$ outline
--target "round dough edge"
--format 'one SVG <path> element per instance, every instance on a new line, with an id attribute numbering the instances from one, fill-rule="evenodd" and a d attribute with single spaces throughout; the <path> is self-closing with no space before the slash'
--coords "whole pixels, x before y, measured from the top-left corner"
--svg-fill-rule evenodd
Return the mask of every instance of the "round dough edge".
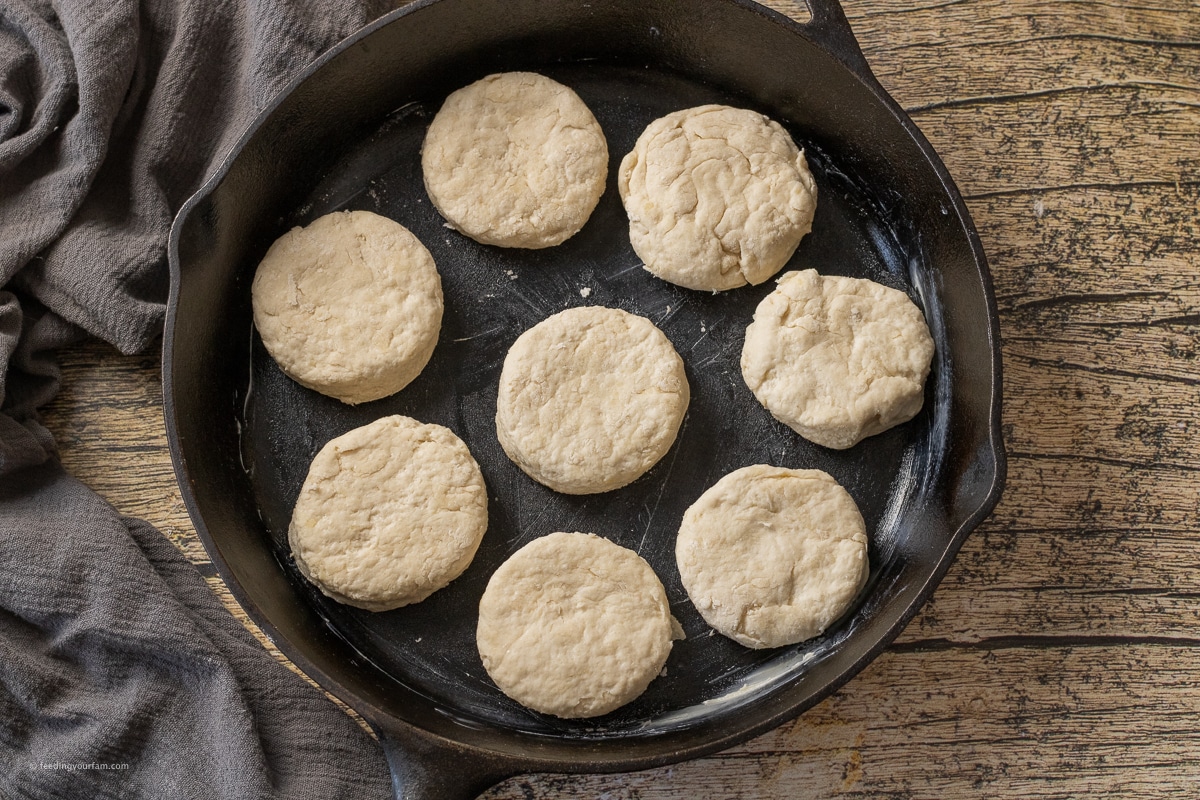
<path id="1" fill-rule="evenodd" d="M 266 349 L 284 373 L 303 386 L 352 406 L 398 393 L 419 375 L 431 358 L 439 338 L 443 309 L 441 280 L 431 254 L 413 233 L 398 222 L 366 210 L 333 212 L 283 234 L 272 244 L 256 269 L 251 289 L 254 324 Z"/>
<path id="2" fill-rule="evenodd" d="M 580 306 L 556 313 L 523 332 L 508 350 L 502 367 L 497 400 L 496 427 L 498 440 L 508 457 L 535 481 L 564 494 L 593 494 L 622 488 L 648 472 L 670 449 L 676 440 L 691 397 L 683 361 L 666 335 L 647 318 L 623 310 L 601 306 Z"/>
<path id="3" fill-rule="evenodd" d="M 528 708 L 564 719 L 590 718 L 612 712 L 641 695 L 661 671 L 681 630 L 671 614 L 664 587 L 650 565 L 635 552 L 593 533 L 557 532 L 532 540 L 513 554 L 494 572 L 480 600 L 476 642 L 486 671 L 502 692 Z"/>
<path id="4" fill-rule="evenodd" d="M 716 104 L 678 110 L 650 122 L 618 169 L 618 190 L 628 216 L 631 245 L 649 272 L 664 280 L 689 289 L 717 292 L 765 282 L 784 266 L 811 229 L 817 201 L 817 187 L 804 154 L 781 124 L 758 112 Z"/>
<path id="5" fill-rule="evenodd" d="M 450 93 L 431 122 L 422 145 L 421 158 L 424 185 L 432 203 L 452 228 L 483 244 L 512 248 L 540 249 L 559 245 L 579 232 L 588 221 L 606 187 L 609 153 L 603 130 L 589 108 L 573 89 L 536 72 L 504 72 L 492 74 Z"/>
<path id="6" fill-rule="evenodd" d="M 849 493 L 826 472 L 813 469 L 792 469 L 759 464 L 732 471 L 703 493 L 685 512 L 676 543 L 676 562 L 686 593 L 705 621 L 719 633 L 753 649 L 782 647 L 818 636 L 848 611 L 869 575 L 867 535 L 864 520 Z"/>
<path id="7" fill-rule="evenodd" d="M 779 278 L 777 287 L 761 301 L 746 332 L 740 363 L 744 381 L 758 400 L 774 417 L 808 440 L 831 449 L 848 449 L 866 438 L 913 419 L 921 410 L 935 346 L 923 314 L 905 293 L 867 279 L 822 275 L 811 269 L 786 273 Z"/>
<path id="8" fill-rule="evenodd" d="M 314 457 L 294 507 L 287 538 L 297 569 L 320 591 L 338 602 L 373 611 L 385 611 L 422 601 L 460 576 L 474 558 L 488 525 L 487 493 L 482 473 L 465 443 L 447 427 L 399 415 L 381 418 L 329 440 Z"/>

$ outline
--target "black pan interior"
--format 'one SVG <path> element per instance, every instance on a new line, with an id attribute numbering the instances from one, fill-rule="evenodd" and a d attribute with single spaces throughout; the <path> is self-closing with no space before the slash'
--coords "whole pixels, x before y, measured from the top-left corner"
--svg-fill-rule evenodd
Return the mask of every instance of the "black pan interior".
<path id="1" fill-rule="evenodd" d="M 631 248 L 615 177 L 619 157 L 611 160 L 607 192 L 584 230 L 561 246 L 535 252 L 486 246 L 448 229 L 424 193 L 420 165 L 421 138 L 439 104 L 438 99 L 408 104 L 388 117 L 373 136 L 347 150 L 289 216 L 284 226 L 302 225 L 336 209 L 367 209 L 404 223 L 431 251 L 442 275 L 446 309 L 436 355 L 416 381 L 395 396 L 353 408 L 302 387 L 283 375 L 255 335 L 248 367 L 242 454 L 266 530 L 299 595 L 380 670 L 457 713 L 528 732 L 597 736 L 663 723 L 699 702 L 713 701 L 749 680 L 761 667 L 798 655 L 820 658 L 854 627 L 854 616 L 819 640 L 785 651 L 753 651 L 709 632 L 680 585 L 674 562 L 675 534 L 684 511 L 707 488 L 733 469 L 758 463 L 827 470 L 853 494 L 872 532 L 871 562 L 880 576 L 896 557 L 894 520 L 885 520 L 888 508 L 902 504 L 927 464 L 912 452 L 937 430 L 936 372 L 925 412 L 916 420 L 841 453 L 810 444 L 770 416 L 743 384 L 738 363 L 746 324 L 773 283 L 716 294 L 681 289 L 648 274 Z M 299 577 L 287 552 L 287 529 L 291 511 L 313 456 L 329 439 L 390 413 L 448 426 L 467 442 L 489 485 L 489 527 L 480 552 L 464 576 L 423 603 L 387 613 L 366 612 L 330 601 Z M 688 638 L 676 644 L 665 674 L 641 698 L 598 721 L 565 721 L 527 711 L 497 692 L 484 671 L 474 645 L 475 607 L 491 573 L 505 558 L 531 539 L 556 531 L 594 531 L 642 554 L 660 575 Z M 650 318 L 664 331 L 684 360 L 693 397 L 677 443 L 651 472 L 628 487 L 596 496 L 567 496 L 545 488 L 522 473 L 501 451 L 495 435 L 496 392 L 503 358 L 519 334 L 558 311 L 583 304 L 617 307 Z M 862 189 L 830 169 L 830 158 L 807 146 L 821 194 L 813 231 L 786 267 L 868 278 L 909 290 L 908 258 Z M 595 113 L 615 154 L 627 153 L 648 122 L 677 109 L 717 102 L 745 107 L 750 101 L 674 74 L 612 65 L 538 64 L 541 72 L 573 88 Z"/>
<path id="2" fill-rule="evenodd" d="M 686 44 L 696 36 L 671 3 L 623 7 L 613 19 L 652 21 L 618 46 L 530 21 L 540 4 L 515 3 L 505 13 L 528 16 L 519 41 L 494 28 L 473 32 L 468 56 L 445 43 L 420 56 L 422 80 L 391 89 L 377 85 L 396 78 L 382 48 L 420 42 L 419 24 L 392 43 L 385 28 L 344 57 L 371 86 L 364 110 L 331 112 L 334 64 L 292 94 L 195 208 L 175 239 L 180 271 L 168 351 L 168 412 L 194 517 L 240 600 L 289 654 L 352 704 L 487 747 L 637 742 L 726 741 L 816 701 L 864 663 L 914 610 L 917 598 L 941 575 L 960 529 L 994 488 L 997 467 L 990 443 L 991 390 L 958 388 L 992 374 L 985 279 L 941 180 L 911 137 L 874 98 L 837 63 L 814 48 L 799 51 L 810 75 L 779 76 L 780 61 L 721 68 Z M 841 453 L 812 445 L 770 417 L 742 383 L 738 362 L 746 324 L 773 283 L 716 294 L 684 290 L 650 276 L 632 250 L 614 178 L 618 163 L 648 122 L 668 112 L 709 102 L 759 109 L 784 124 L 808 157 L 820 190 L 815 225 L 786 268 L 869 278 L 908 292 L 926 313 L 938 347 L 922 413 L 912 421 Z M 389 413 L 447 425 L 469 444 L 489 488 L 489 527 L 478 556 L 463 576 L 421 604 L 381 614 L 331 602 L 299 576 L 288 554 L 285 529 L 312 457 L 331 438 Z M 556 530 L 597 532 L 640 553 L 656 569 L 687 635 L 644 695 L 618 711 L 595 720 L 564 721 L 528 711 L 501 694 L 488 679 L 474 647 L 475 607 L 491 572 L 524 542 Z M 367 209 L 402 222 L 431 250 L 442 277 L 447 307 L 435 356 L 415 383 L 390 398 L 352 408 L 301 387 L 282 374 L 252 329 L 248 286 L 258 259 L 281 232 L 340 209 Z M 551 492 L 528 478 L 502 454 L 494 433 L 496 388 L 503 357 L 518 334 L 563 308 L 594 304 L 621 308 L 654 320 L 684 358 L 693 398 L 678 441 L 659 464 L 631 486 L 601 495 L 574 497 Z M 851 613 L 819 639 L 778 650 L 752 651 L 711 632 L 688 601 L 673 561 L 674 539 L 683 510 L 723 474 L 753 463 L 825 469 L 857 500 L 870 530 L 871 579 Z M 422 188 L 419 153 L 425 129 L 447 92 L 498 69 L 533 69 L 573 87 L 605 129 L 611 156 L 607 191 L 584 230 L 559 247 L 529 252 L 482 246 L 446 227 Z M 759 43 L 779 22 L 731 3 L 712 2 L 695 7 L 731 15 Z M 475 14 L 491 5 L 428 2 L 414 14 Z M 803 89 L 824 74 L 856 88 L 859 98 Z M 888 155 L 865 155 L 853 129 L 892 139 Z M 292 129 L 324 124 L 314 145 Z M 713 18 L 725 42 L 739 30 Z M 772 76 L 748 82 L 745 71 Z"/>

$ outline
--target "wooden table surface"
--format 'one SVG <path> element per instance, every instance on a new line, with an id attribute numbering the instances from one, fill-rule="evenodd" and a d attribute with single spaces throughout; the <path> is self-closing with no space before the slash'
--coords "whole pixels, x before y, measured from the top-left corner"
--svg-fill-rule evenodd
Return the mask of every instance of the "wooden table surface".
<path id="1" fill-rule="evenodd" d="M 1001 317 L 1005 378 L 1004 437 L 1010 460 L 1006 493 L 994 514 L 971 536 L 932 600 L 888 650 L 838 693 L 790 724 L 716 756 L 638 774 L 518 777 L 491 791 L 487 798 L 927 798 L 1200 797 L 1200 3 L 1187 0 L 845 0 L 846 13 L 878 78 L 927 134 L 967 198 L 994 276 Z M 45 414 L 66 466 L 125 513 L 150 520 L 180 546 L 239 615 L 192 530 L 172 475 L 161 417 L 158 353 L 126 358 L 97 343 L 64 352 L 64 391 Z M 797 6 L 780 0 L 774 6 L 793 14 Z"/>

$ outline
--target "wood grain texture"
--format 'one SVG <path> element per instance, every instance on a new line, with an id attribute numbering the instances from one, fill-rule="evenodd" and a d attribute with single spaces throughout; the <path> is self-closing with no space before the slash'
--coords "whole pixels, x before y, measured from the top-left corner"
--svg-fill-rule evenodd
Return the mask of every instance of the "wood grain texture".
<path id="1" fill-rule="evenodd" d="M 792 723 L 717 756 L 644 773 L 600 776 L 528 776 L 508 781 L 485 795 L 492 800 L 598 797 L 649 800 L 708 798 L 1191 798 L 1200 789 L 1200 354 L 1200 7 L 1192 0 L 845 0 L 846 13 L 879 80 L 911 114 L 953 173 L 975 219 L 993 273 L 1001 315 L 1005 377 L 1005 442 L 1011 456 L 1007 491 L 995 514 L 971 537 L 931 601 L 890 649 L 836 695 Z M 192 530 L 173 480 L 161 420 L 157 354 L 127 359 L 91 343 L 64 353 L 65 389 L 45 414 L 69 468 L 125 512 L 151 520 L 211 577 L 213 572 Z M 788 14 L 797 5 L 780 0 L 771 4 Z"/>

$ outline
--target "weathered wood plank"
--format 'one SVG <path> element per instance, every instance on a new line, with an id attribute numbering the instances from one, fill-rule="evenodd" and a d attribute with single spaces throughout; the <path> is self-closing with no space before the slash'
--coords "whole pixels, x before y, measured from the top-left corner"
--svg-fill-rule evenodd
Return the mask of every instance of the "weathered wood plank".
<path id="1" fill-rule="evenodd" d="M 929 106 L 911 112 L 968 196 L 991 192 L 1067 186 L 1132 186 L 1196 182 L 1200 157 L 1195 147 L 1195 133 L 1200 127 L 1200 88 L 1179 89 L 1171 86 L 1121 86 L 1029 96 L 1000 96 L 957 101 L 954 106 Z"/>
<path id="2" fill-rule="evenodd" d="M 1161 380 L 1141 373 L 1145 365 L 1123 361 L 1090 369 L 1071 368 L 1041 356 L 1011 357 L 1006 362 L 1008 377 L 1023 390 L 1014 391 L 1006 403 L 1006 423 L 1011 426 L 1009 444 L 1014 455 L 1035 454 L 1039 457 L 1076 457 L 1089 460 L 1100 459 L 1112 464 L 1153 465 L 1158 475 L 1163 475 L 1169 467 L 1178 471 L 1177 479 L 1200 485 L 1200 466 L 1195 458 L 1200 449 L 1200 428 L 1195 413 L 1200 404 L 1200 382 Z"/>
<path id="3" fill-rule="evenodd" d="M 145 519 L 167 535 L 194 562 L 209 561 L 194 532 L 175 479 L 166 444 L 158 352 L 125 358 L 103 343 L 89 342 L 62 353 L 60 361 L 64 377 L 62 391 L 43 412 L 44 422 L 55 437 L 65 469 L 115 505 L 121 513 Z"/>

